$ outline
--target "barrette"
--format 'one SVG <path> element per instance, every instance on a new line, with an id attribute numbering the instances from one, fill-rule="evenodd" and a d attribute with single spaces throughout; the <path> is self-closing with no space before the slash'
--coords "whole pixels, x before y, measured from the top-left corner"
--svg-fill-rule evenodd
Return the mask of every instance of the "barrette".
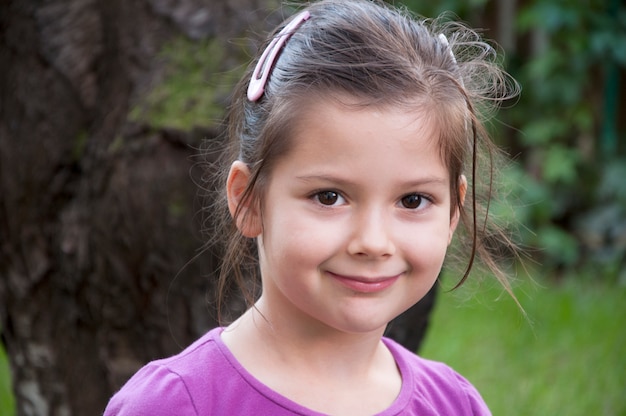
<path id="1" fill-rule="evenodd" d="M 450 55 L 455 65 L 456 63 L 457 65 L 457 61 L 453 52 L 450 46 L 447 38 L 445 34 L 441 33 L 438 36 L 439 40 L 444 44 L 444 46 L 448 48 L 449 50 Z"/>
<path id="2" fill-rule="evenodd" d="M 452 49 L 449 44 L 449 42 L 445 34 L 441 33 L 438 36 L 439 39 L 449 51 L 450 56 L 454 64 L 457 65 L 457 61 Z M 469 124 L 474 122 L 469 121 L 469 117 L 468 116 L 465 120 L 465 130 L 467 131 L 469 128 Z M 464 82 L 462 78 L 461 77 L 458 81 L 461 87 L 464 88 Z M 475 147 L 477 141 L 473 141 Z"/>
<path id="3" fill-rule="evenodd" d="M 271 42 L 264 51 L 256 65 L 251 77 L 247 92 L 248 99 L 253 102 L 258 100 L 263 94 L 266 83 L 275 60 L 278 54 L 285 43 L 293 33 L 302 23 L 310 18 L 310 12 L 304 11 L 295 17 L 289 24 L 285 26 Z"/>

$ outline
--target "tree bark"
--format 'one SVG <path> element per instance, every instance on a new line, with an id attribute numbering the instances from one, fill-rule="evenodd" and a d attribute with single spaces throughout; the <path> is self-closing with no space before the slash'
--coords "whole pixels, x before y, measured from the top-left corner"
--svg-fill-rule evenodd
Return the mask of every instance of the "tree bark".
<path id="1" fill-rule="evenodd" d="M 147 361 L 175 353 L 216 324 L 211 277 L 218 262 L 209 252 L 195 257 L 202 244 L 195 223 L 198 170 L 191 169 L 200 141 L 217 137 L 216 129 L 200 126 L 185 132 L 128 121 L 130 110 L 159 79 L 163 70 L 159 52 L 166 41 L 182 35 L 192 39 L 244 37 L 246 29 L 261 32 L 276 21 L 265 17 L 278 1 L 124 0 L 14 0 L 0 3 L 0 327 L 10 360 L 19 415 L 100 415 L 110 395 Z"/>

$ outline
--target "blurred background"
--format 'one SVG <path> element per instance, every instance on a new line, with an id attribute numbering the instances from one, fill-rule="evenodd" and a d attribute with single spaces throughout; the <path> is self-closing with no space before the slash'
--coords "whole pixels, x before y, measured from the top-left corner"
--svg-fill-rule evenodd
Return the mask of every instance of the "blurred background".
<path id="1" fill-rule="evenodd" d="M 275 0 L 48 0 L 0 1 L 0 357 L 0 415 L 100 415 L 109 397 L 143 362 L 175 353 L 217 323 L 212 282 L 220 249 L 202 250 L 210 195 L 203 187 L 211 182 L 202 166 L 215 152 L 199 157 L 200 147 L 220 142 L 221 122 L 232 88 L 266 32 L 294 11 Z M 522 86 L 521 97 L 503 108 L 490 125 L 493 137 L 513 159 L 500 173 L 506 193 L 493 211 L 509 224 L 526 253 L 524 264 L 511 269 L 514 288 L 526 315 L 487 278 L 450 292 L 457 276 L 444 276 L 432 310 L 427 308 L 397 324 L 400 333 L 410 333 L 417 321 L 429 320 L 428 330 L 412 337 L 421 355 L 449 363 L 478 386 L 495 415 L 626 415 L 626 21 L 626 7 L 621 0 L 420 0 L 397 2 L 428 18 L 448 10 L 503 48 L 503 64 Z M 235 297 L 229 308 L 235 315 L 243 306 Z"/>

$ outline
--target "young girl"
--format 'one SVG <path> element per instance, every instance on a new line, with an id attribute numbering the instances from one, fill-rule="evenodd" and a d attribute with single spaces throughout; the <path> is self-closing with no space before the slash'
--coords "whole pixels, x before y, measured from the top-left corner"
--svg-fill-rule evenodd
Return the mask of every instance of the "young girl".
<path id="1" fill-rule="evenodd" d="M 232 232 L 221 275 L 221 288 L 234 276 L 243 289 L 250 288 L 251 270 L 260 273 L 261 294 L 241 317 L 225 328 L 215 328 L 178 355 L 145 365 L 111 400 L 104 415 L 485 415 L 490 413 L 480 395 L 467 380 L 443 364 L 425 360 L 383 336 L 387 323 L 421 299 L 435 282 L 458 224 L 468 242 L 457 245 L 468 251 L 467 269 L 460 282 L 465 280 L 476 255 L 482 256 L 485 264 L 494 266 L 488 247 L 494 247 L 494 236 L 479 211 L 477 197 L 491 186 L 490 175 L 478 175 L 483 150 L 493 150 L 479 119 L 491 103 L 507 98 L 507 77 L 494 62 L 495 52 L 472 31 L 458 24 L 414 20 L 408 13 L 370 0 L 323 0 L 308 6 L 270 37 L 266 49 L 237 87 L 230 111 L 228 133 L 234 149 L 224 184 Z M 249 258 L 259 263 L 251 268 Z"/>

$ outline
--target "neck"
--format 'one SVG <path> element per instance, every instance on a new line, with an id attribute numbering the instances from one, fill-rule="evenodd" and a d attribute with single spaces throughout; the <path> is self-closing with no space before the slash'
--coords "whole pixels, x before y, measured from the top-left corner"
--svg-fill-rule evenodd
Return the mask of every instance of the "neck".
<path id="1" fill-rule="evenodd" d="M 239 319 L 227 328 L 223 335 L 224 340 L 229 348 L 245 367 L 255 367 L 255 362 L 246 363 L 247 350 L 252 348 L 254 357 L 263 356 L 266 363 L 268 359 L 273 365 L 284 366 L 291 369 L 340 377 L 342 373 L 346 377 L 361 377 L 371 370 L 382 357 L 389 354 L 381 341 L 384 329 L 363 333 L 351 333 L 337 330 L 312 319 L 277 313 L 266 307 L 262 297 L 254 307 L 249 310 Z"/>
<path id="2" fill-rule="evenodd" d="M 256 378 L 275 391 L 306 407 L 328 414 L 342 414 L 367 415 L 380 412 L 389 406 L 400 392 L 402 381 L 394 359 L 381 340 L 384 328 L 366 333 L 349 333 L 340 331 L 317 322 L 304 322 L 290 314 L 273 314 L 265 306 L 262 300 L 222 333 L 222 338 L 230 350 L 244 368 Z"/>

